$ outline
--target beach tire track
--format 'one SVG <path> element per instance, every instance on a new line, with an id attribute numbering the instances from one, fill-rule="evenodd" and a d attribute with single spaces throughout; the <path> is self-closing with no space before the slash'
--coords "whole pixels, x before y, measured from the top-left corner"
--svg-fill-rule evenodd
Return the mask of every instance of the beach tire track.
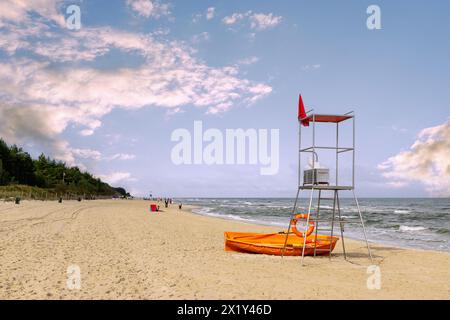
<path id="1" fill-rule="evenodd" d="M 3 208 L 0 212 L 4 214 L 13 213 L 12 211 L 16 211 L 21 211 L 21 213 L 25 213 L 23 212 L 26 211 L 32 210 L 38 208 L 40 208 L 44 206 L 44 204 L 41 204 L 37 205 L 24 207 L 19 205 L 14 205 L 10 207 L 6 208 Z M 12 212 L 7 212 L 8 211 L 10 211 Z M 3 211 L 7 211 L 5 212 Z"/>
<path id="2" fill-rule="evenodd" d="M 36 217 L 19 219 L 1 222 L 0 226 L 5 227 L 7 228 L 4 228 L 0 229 L 0 232 L 16 230 L 31 225 L 26 222 L 30 222 L 44 219 L 52 214 L 59 213 L 63 212 L 69 208 L 66 209 L 62 209 L 63 211 L 60 209 L 52 211 L 47 213 L 44 216 Z M 14 226 L 18 226 L 15 229 Z"/>
<path id="3" fill-rule="evenodd" d="M 74 210 L 70 207 L 62 208 L 57 209 L 59 210 L 54 210 L 47 213 L 42 216 L 36 217 L 26 218 L 9 221 L 4 222 L 0 224 L 0 226 L 5 227 L 0 229 L 0 232 L 11 231 L 15 231 L 27 227 L 31 227 L 43 224 L 52 223 L 67 220 L 73 220 L 77 218 L 78 214 L 82 211 L 92 208 L 96 206 L 92 206 L 88 207 L 79 207 Z M 56 214 L 63 216 L 62 218 L 50 219 L 48 218 Z M 64 217 L 68 213 L 70 217 Z M 39 221 L 40 222 L 32 223 L 35 221 Z"/>
<path id="4" fill-rule="evenodd" d="M 36 223 L 31 224 L 30 226 L 34 226 L 42 224 L 55 223 L 55 222 L 66 221 L 75 220 L 78 216 L 80 212 L 94 208 L 93 205 L 92 207 L 88 207 L 80 208 L 70 212 L 70 216 L 57 219 L 47 220 L 41 221 Z"/>

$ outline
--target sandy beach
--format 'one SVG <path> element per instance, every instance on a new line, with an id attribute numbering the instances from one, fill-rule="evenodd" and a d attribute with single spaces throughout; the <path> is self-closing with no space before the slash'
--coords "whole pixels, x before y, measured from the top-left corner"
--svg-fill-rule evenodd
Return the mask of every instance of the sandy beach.
<path id="1" fill-rule="evenodd" d="M 0 202 L 0 299 L 450 299 L 450 253 L 405 249 L 372 244 L 375 261 L 381 272 L 381 289 L 367 289 L 367 267 L 371 264 L 367 257 L 365 245 L 358 241 L 346 240 L 349 261 L 343 260 L 340 241 L 330 262 L 329 257 L 306 258 L 304 267 L 300 267 L 300 258 L 241 254 L 224 251 L 223 231 L 278 232 L 278 228 L 254 225 L 192 214 L 187 206 L 182 212 L 175 205 L 161 213 L 149 213 L 149 201 L 128 200 L 77 201 L 54 202 L 26 201 L 19 205 Z M 67 288 L 68 266 L 79 266 L 81 274 L 81 289 Z"/>

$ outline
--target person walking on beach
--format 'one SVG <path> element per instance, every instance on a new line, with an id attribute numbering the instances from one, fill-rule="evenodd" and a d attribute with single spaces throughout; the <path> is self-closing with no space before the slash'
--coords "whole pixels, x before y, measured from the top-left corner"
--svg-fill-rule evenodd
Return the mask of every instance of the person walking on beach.
<path id="1" fill-rule="evenodd" d="M 169 202 L 167 198 L 165 200 L 165 208 L 169 208 L 168 207 Z"/>
<path id="2" fill-rule="evenodd" d="M 179 210 L 182 210 L 182 203 L 180 203 L 179 206 Z"/>

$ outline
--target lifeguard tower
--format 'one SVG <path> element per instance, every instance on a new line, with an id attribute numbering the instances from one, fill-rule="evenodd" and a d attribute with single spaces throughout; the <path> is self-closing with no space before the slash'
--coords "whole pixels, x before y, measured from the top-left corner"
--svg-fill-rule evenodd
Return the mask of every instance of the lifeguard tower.
<path id="1" fill-rule="evenodd" d="M 351 224 L 359 224 L 362 228 L 362 232 L 367 246 L 368 254 L 371 261 L 372 256 L 359 203 L 355 193 L 355 115 L 353 111 L 341 115 L 315 114 L 313 108 L 306 113 L 300 94 L 298 119 L 299 125 L 299 154 L 298 177 L 298 187 L 291 218 L 286 237 L 284 251 L 291 228 L 291 223 L 298 211 L 300 197 L 304 191 L 309 192 L 309 200 L 306 223 L 304 232 L 305 236 L 311 221 L 315 225 L 314 234 L 304 238 L 301 262 L 303 266 L 307 238 L 314 237 L 314 256 L 321 250 L 326 250 L 331 260 L 332 248 L 326 249 L 316 248 L 318 232 L 329 232 L 331 239 L 334 235 L 335 223 L 339 225 L 340 237 L 342 244 L 344 259 L 347 259 L 344 237 L 345 226 Z M 335 126 L 335 142 L 329 145 L 316 145 L 317 123 Z M 318 157 L 318 153 L 322 150 L 335 153 L 335 175 L 334 182 L 330 182 L 330 168 L 315 168 Z M 351 178 L 349 182 L 342 184 L 340 180 L 339 169 L 339 157 L 346 152 L 351 154 Z M 339 193 L 346 191 L 351 192 L 358 214 L 351 216 L 347 211 L 344 219 L 341 209 Z M 340 146 L 340 125 L 351 120 L 351 146 Z M 310 145 L 303 147 L 302 142 L 302 127 L 312 131 L 310 133 L 312 140 Z M 310 169 L 302 171 L 302 156 L 306 153 L 310 153 L 312 157 Z M 324 201 L 332 201 L 332 206 L 322 207 Z M 313 199 L 317 192 L 317 205 L 314 209 Z M 324 197 L 324 193 L 331 193 L 332 197 Z"/>

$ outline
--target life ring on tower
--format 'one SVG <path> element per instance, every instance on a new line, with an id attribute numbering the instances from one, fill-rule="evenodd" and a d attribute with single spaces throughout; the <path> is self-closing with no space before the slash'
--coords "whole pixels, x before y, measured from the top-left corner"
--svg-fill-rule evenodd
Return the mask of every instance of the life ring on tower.
<path id="1" fill-rule="evenodd" d="M 299 220 L 308 220 L 308 214 L 298 214 L 294 216 L 291 221 L 291 226 L 292 232 L 298 236 L 303 238 L 304 237 L 304 233 L 299 231 L 297 228 L 297 224 Z M 315 225 L 314 221 L 310 220 L 309 222 L 309 226 L 306 233 L 306 237 L 307 237 L 312 234 L 313 230 L 314 232 Z"/>

